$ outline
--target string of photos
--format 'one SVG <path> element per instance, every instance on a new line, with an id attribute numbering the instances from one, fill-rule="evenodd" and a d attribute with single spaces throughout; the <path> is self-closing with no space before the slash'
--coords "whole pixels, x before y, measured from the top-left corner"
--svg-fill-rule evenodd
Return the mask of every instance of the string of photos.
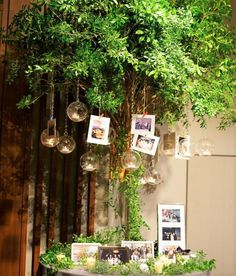
<path id="1" fill-rule="evenodd" d="M 173 131 L 169 131 L 160 136 L 155 120 L 155 115 L 146 113 L 146 99 L 144 90 L 143 114 L 133 114 L 133 107 L 131 107 L 132 116 L 129 133 L 130 133 L 128 147 L 121 157 L 121 164 L 124 169 L 128 171 L 132 171 L 137 170 L 142 163 L 145 168 L 141 181 L 142 184 L 156 185 L 161 183 L 161 178 L 160 173 L 157 167 L 158 157 L 161 153 L 168 156 L 173 156 L 178 159 L 188 159 L 194 155 L 207 156 L 211 155 L 214 147 L 213 142 L 206 138 L 199 140 L 198 143 L 191 142 L 191 138 L 188 127 L 185 134 L 179 135 Z M 74 151 L 76 147 L 76 143 L 74 139 L 68 131 L 68 118 L 73 122 L 77 123 L 85 120 L 89 116 L 89 112 L 87 107 L 84 103 L 80 101 L 80 84 L 78 79 L 76 89 L 76 99 L 68 105 L 68 88 L 65 89 L 65 104 L 66 108 L 65 113 L 64 133 L 61 137 L 56 126 L 56 119 L 54 115 L 54 89 L 52 86 L 49 96 L 49 105 L 50 107 L 49 118 L 47 122 L 47 128 L 42 131 L 41 136 L 41 143 L 46 147 L 50 148 L 57 147 L 58 151 L 63 154 L 68 154 Z M 91 144 L 110 146 L 116 137 L 115 131 L 111 125 L 111 119 L 102 115 L 99 107 L 99 115 L 95 115 L 91 114 L 89 120 L 89 125 L 87 135 L 88 151 L 81 156 L 80 163 L 83 170 L 90 172 L 100 169 L 99 163 L 109 159 L 102 160 L 92 149 Z"/>

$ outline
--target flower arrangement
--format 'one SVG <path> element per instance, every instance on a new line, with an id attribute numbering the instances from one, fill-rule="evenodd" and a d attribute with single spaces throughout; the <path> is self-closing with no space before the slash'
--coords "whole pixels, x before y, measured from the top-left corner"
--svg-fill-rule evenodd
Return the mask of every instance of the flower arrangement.
<path id="1" fill-rule="evenodd" d="M 109 261 L 99 260 L 97 255 L 91 256 L 84 256 L 76 265 L 71 259 L 71 244 L 68 243 L 52 242 L 51 247 L 44 253 L 40 255 L 40 262 L 49 269 L 51 275 L 55 275 L 58 270 L 63 269 L 78 268 L 85 269 L 90 272 L 93 273 L 105 275 L 175 275 L 181 275 L 187 273 L 203 271 L 212 271 L 215 267 L 215 259 L 207 260 L 205 252 L 201 251 L 194 254 L 190 253 L 186 255 L 178 251 L 174 254 L 168 255 L 161 254 L 154 258 L 147 258 L 146 260 L 132 261 L 115 265 L 110 264 Z M 80 235 L 81 236 L 74 235 L 74 241 L 79 242 L 101 242 L 103 241 L 108 242 L 112 240 L 112 234 L 117 237 L 121 233 L 120 229 L 105 229 L 104 232 L 99 232 L 93 236 L 87 237 Z M 104 236 L 111 237 L 105 241 Z"/>

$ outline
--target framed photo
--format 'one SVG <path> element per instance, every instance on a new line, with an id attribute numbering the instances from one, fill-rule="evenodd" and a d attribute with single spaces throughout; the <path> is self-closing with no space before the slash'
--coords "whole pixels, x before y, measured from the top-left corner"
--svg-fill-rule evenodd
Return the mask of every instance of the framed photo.
<path id="1" fill-rule="evenodd" d="M 151 257 L 155 258 L 154 257 L 154 242 L 152 241 L 122 241 L 121 245 L 124 247 L 128 247 L 130 251 L 130 259 L 131 261 L 140 260 L 145 260 Z"/>
<path id="2" fill-rule="evenodd" d="M 155 155 L 160 138 L 156 136 L 150 135 L 134 134 L 134 136 L 132 142 L 132 149 L 141 152 L 151 155 Z"/>
<path id="3" fill-rule="evenodd" d="M 78 263 L 80 259 L 84 257 L 88 257 L 95 256 L 98 252 L 98 247 L 102 245 L 99 243 L 72 243 L 71 250 L 71 258 L 74 263 Z"/>
<path id="4" fill-rule="evenodd" d="M 109 264 L 114 265 L 129 262 L 130 258 L 130 254 L 129 249 L 128 247 L 116 246 L 102 246 L 98 248 L 98 256 L 100 260 L 104 260 L 108 261 Z"/>
<path id="5" fill-rule="evenodd" d="M 189 158 L 191 154 L 190 149 L 190 136 L 188 135 L 184 136 L 177 136 L 176 143 L 175 157 L 181 159 L 187 159 Z"/>
<path id="6" fill-rule="evenodd" d="M 97 144 L 101 144 L 105 145 L 109 144 L 108 138 L 110 122 L 110 119 L 111 118 L 92 115 L 90 117 L 89 129 L 88 132 L 87 142 Z"/>
<path id="7" fill-rule="evenodd" d="M 133 134 L 138 133 L 143 134 L 147 134 L 154 135 L 155 129 L 155 115 L 149 115 L 133 114 L 132 116 L 131 133 Z"/>
<path id="8" fill-rule="evenodd" d="M 159 253 L 163 253 L 167 254 L 170 250 L 175 251 L 177 247 L 182 247 L 180 248 L 185 249 L 185 225 L 184 204 L 169 204 L 165 205 L 159 204 L 158 207 L 158 249 Z"/>

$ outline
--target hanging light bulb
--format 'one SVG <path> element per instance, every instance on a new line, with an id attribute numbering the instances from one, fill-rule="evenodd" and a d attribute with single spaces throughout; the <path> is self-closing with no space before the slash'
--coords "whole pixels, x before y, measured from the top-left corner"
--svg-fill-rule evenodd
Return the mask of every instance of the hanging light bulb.
<path id="1" fill-rule="evenodd" d="M 97 155 L 90 150 L 89 151 L 83 154 L 80 159 L 80 164 L 83 170 L 87 171 L 91 171 L 90 172 L 95 170 L 98 169 L 99 165 L 99 159 Z"/>
<path id="2" fill-rule="evenodd" d="M 56 120 L 57 119 L 53 118 L 54 106 L 54 87 L 52 84 L 51 89 L 49 92 L 49 100 L 50 114 L 50 118 L 47 123 L 47 127 L 46 129 L 42 131 L 40 138 L 42 144 L 47 147 L 51 148 L 56 146 L 59 142 L 59 133 L 56 129 Z M 52 79 L 53 78 L 52 74 L 50 74 L 50 78 Z"/>
<path id="3" fill-rule="evenodd" d="M 129 150 L 122 155 L 121 159 L 121 163 L 124 169 L 130 170 L 134 170 L 138 169 L 141 164 L 141 157 L 139 153 L 138 152 Z"/>
<path id="4" fill-rule="evenodd" d="M 60 137 L 60 141 L 58 145 L 57 144 L 57 149 L 63 154 L 68 154 L 72 152 L 76 147 L 76 144 L 73 138 L 74 137 L 72 137 L 68 135 L 63 135 L 65 136 Z"/>
<path id="5" fill-rule="evenodd" d="M 208 156 L 212 154 L 214 148 L 214 144 L 213 143 L 210 139 L 204 138 L 202 139 L 200 139 L 197 144 L 197 151 L 200 156 Z"/>
<path id="6" fill-rule="evenodd" d="M 156 168 L 152 167 L 150 167 L 146 172 L 145 177 L 146 183 L 152 185 L 157 185 L 161 183 L 162 182 L 161 177 L 159 172 Z"/>
<path id="7" fill-rule="evenodd" d="M 73 102 L 68 106 L 67 110 L 67 114 L 70 119 L 71 120 L 75 122 L 79 122 L 85 120 L 88 114 L 88 110 L 85 104 L 78 100 L 74 102 Z"/>
<path id="8" fill-rule="evenodd" d="M 163 138 L 161 144 L 161 152 L 165 154 L 166 155 L 171 156 L 175 155 L 175 148 L 176 140 L 176 136 L 175 132 L 170 132 L 172 133 L 165 133 L 163 136 Z"/>
<path id="9" fill-rule="evenodd" d="M 43 130 L 40 137 L 41 143 L 45 146 L 50 148 L 54 147 L 58 144 L 60 139 L 59 133 L 57 130 L 55 135 L 49 135 L 48 133 L 48 129 L 44 129 L 46 130 Z"/>
<path id="10" fill-rule="evenodd" d="M 76 101 L 71 103 L 67 108 L 67 114 L 70 119 L 71 120 L 75 122 L 79 122 L 85 120 L 88 114 L 88 110 L 86 105 L 84 103 L 80 102 L 79 97 L 79 79 L 77 82 L 77 90 Z"/>

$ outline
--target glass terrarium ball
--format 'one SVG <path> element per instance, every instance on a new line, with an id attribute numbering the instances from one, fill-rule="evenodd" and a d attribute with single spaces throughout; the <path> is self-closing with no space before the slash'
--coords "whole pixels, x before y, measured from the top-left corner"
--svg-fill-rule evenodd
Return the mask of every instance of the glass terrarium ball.
<path id="1" fill-rule="evenodd" d="M 161 182 L 161 177 L 159 172 L 156 168 L 152 167 L 151 167 L 146 171 L 145 175 L 145 179 L 147 184 L 153 185 L 157 185 L 161 183 L 162 181 Z"/>
<path id="2" fill-rule="evenodd" d="M 67 114 L 70 119 L 71 120 L 75 122 L 79 122 L 85 120 L 88 114 L 88 110 L 86 105 L 78 100 L 79 101 L 72 102 L 67 108 Z"/>
<path id="3" fill-rule="evenodd" d="M 124 168 L 128 170 L 134 170 L 138 169 L 141 163 L 141 157 L 139 153 L 134 151 L 128 151 L 123 154 L 121 158 L 121 163 L 123 167 Z"/>
<path id="4" fill-rule="evenodd" d="M 67 135 L 63 135 L 65 136 L 60 137 L 60 141 L 58 145 L 57 144 L 57 149 L 63 154 L 68 154 L 70 153 L 75 149 L 76 145 L 75 141 L 74 141 L 73 137 Z"/>
<path id="5" fill-rule="evenodd" d="M 48 129 L 44 129 L 46 130 L 43 130 L 40 137 L 41 143 L 45 146 L 50 148 L 54 147 L 58 144 L 60 139 L 59 133 L 60 132 L 56 131 L 56 135 L 48 135 Z"/>
<path id="6" fill-rule="evenodd" d="M 80 159 L 80 164 L 83 170 L 88 171 L 93 171 L 97 169 L 98 169 L 99 165 L 99 159 L 97 155 L 91 151 L 90 151 L 83 154 Z"/>
<path id="7" fill-rule="evenodd" d="M 212 154 L 214 148 L 214 144 L 213 143 L 210 139 L 204 138 L 202 139 L 200 139 L 197 144 L 197 148 L 198 148 L 197 150 L 199 155 L 202 156 L 208 156 Z"/>

